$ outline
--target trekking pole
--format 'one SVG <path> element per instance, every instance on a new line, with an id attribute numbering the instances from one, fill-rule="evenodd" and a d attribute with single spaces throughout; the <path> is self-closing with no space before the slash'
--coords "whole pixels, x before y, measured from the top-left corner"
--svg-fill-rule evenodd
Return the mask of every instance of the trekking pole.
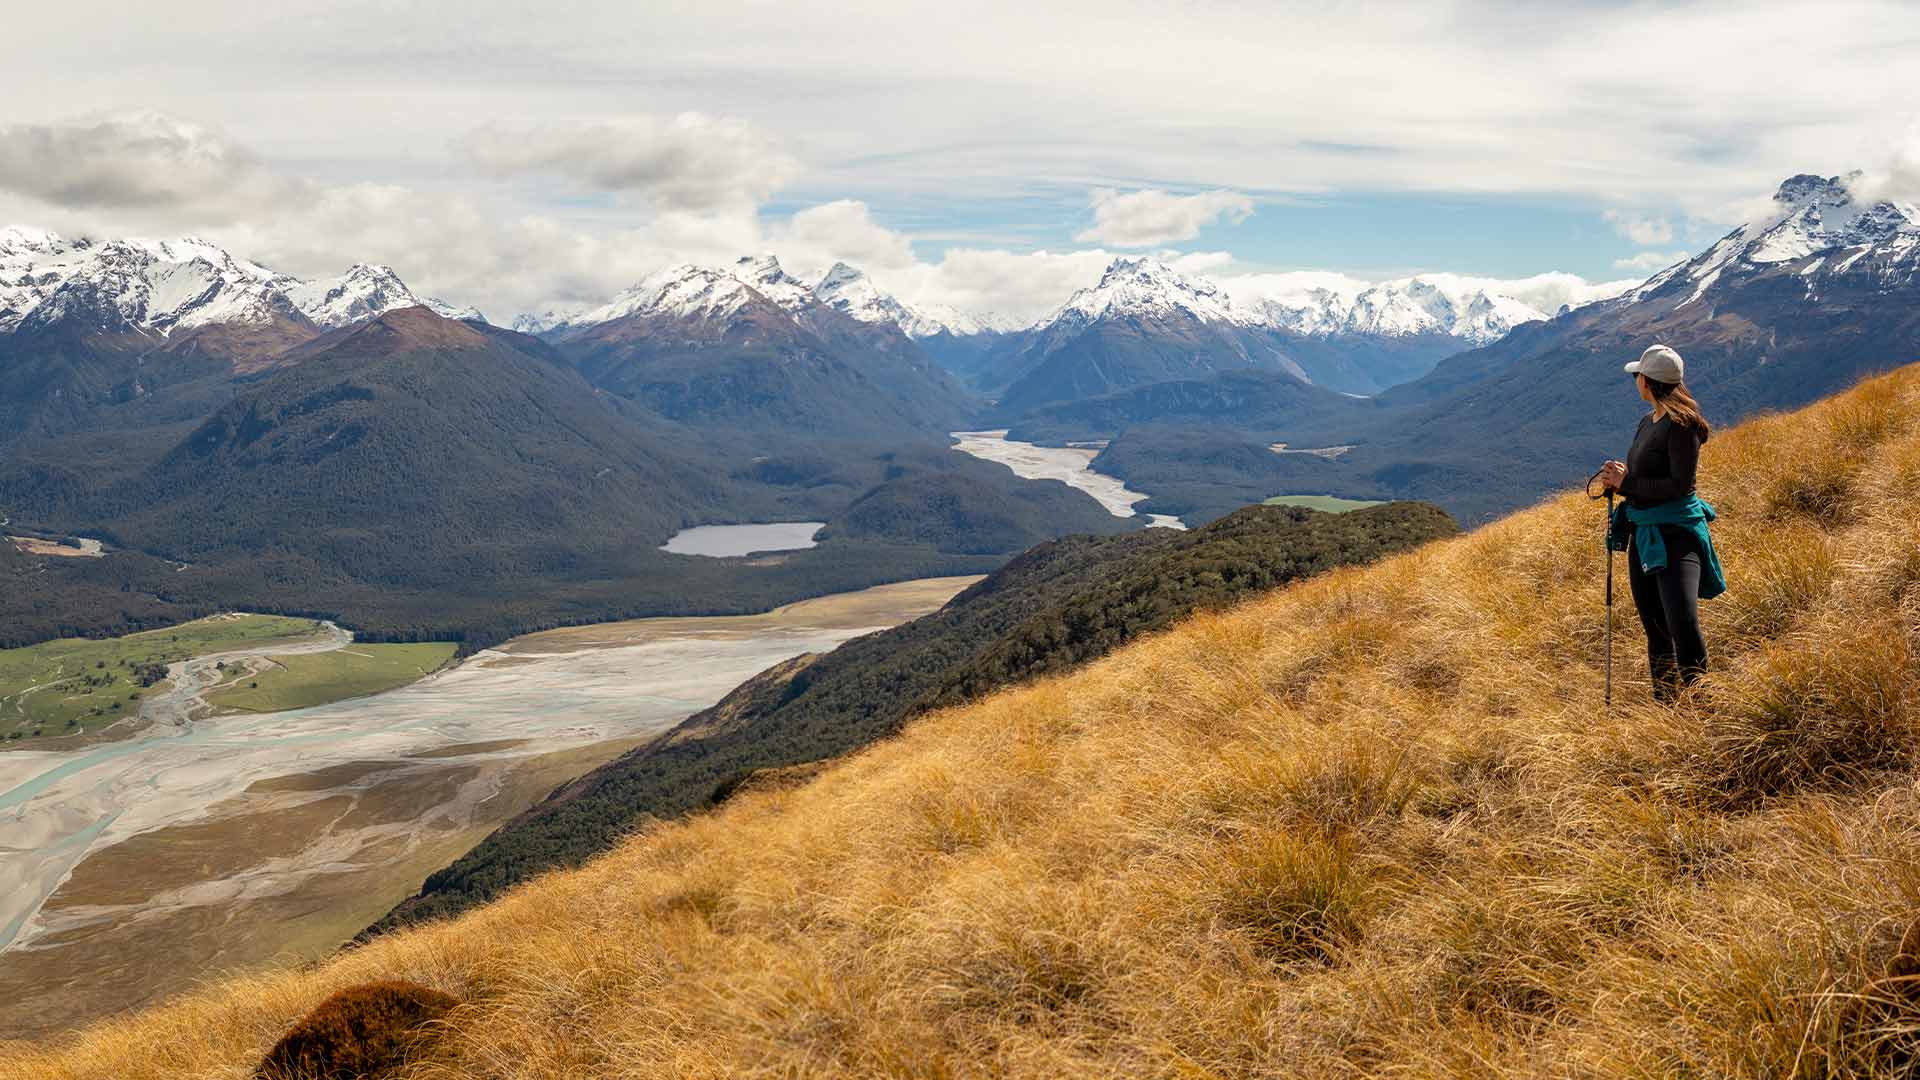
<path id="1" fill-rule="evenodd" d="M 1610 715 L 1611 693 L 1612 650 L 1611 646 L 1614 600 L 1614 554 L 1610 543 L 1615 493 L 1610 487 L 1607 491 L 1607 529 L 1603 540 L 1607 562 L 1606 589 L 1605 672 L 1604 709 Z"/>
<path id="2" fill-rule="evenodd" d="M 1611 488 L 1604 488 L 1604 495 L 1607 505 L 1606 527 L 1603 531 L 1603 548 L 1606 554 L 1607 566 L 1605 592 L 1605 635 L 1604 688 L 1603 707 L 1609 715 L 1611 707 L 1612 635 L 1614 599 L 1614 563 L 1611 537 L 1614 509 L 1615 490 Z M 1591 492 L 1591 484 L 1601 475 L 1599 470 L 1588 479 L 1585 492 L 1590 499 L 1600 498 Z"/>

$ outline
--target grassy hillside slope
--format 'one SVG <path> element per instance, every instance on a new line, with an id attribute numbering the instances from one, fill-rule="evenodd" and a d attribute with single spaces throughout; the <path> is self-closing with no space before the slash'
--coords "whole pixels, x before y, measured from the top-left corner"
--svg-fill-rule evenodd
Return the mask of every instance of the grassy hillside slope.
<path id="1" fill-rule="evenodd" d="M 799 788 L 744 793 L 713 813 L 658 828 L 579 870 L 543 878 L 462 919 L 390 936 L 315 969 L 239 979 L 45 1050 L 20 1048 L 0 1068 L 5 1077 L 241 1077 L 294 1019 L 335 988 L 378 977 L 415 978 L 465 1000 L 413 1077 L 718 1076 L 1869 1076 L 1903 1069 L 1920 1042 L 1920 1009 L 1909 990 L 1920 934 L 1900 942 L 1920 912 L 1920 672 L 1920 369 L 1909 368 L 1788 417 L 1761 418 L 1714 438 L 1704 453 L 1703 493 L 1724 512 L 1717 533 L 1733 590 L 1704 608 L 1715 668 L 1693 699 L 1675 709 L 1650 705 L 1630 607 L 1618 612 L 1616 708 L 1601 712 L 1600 510 L 1572 493 L 1463 536 L 1361 569 L 1334 571 L 1140 641 L 1083 669 L 927 717 Z"/>

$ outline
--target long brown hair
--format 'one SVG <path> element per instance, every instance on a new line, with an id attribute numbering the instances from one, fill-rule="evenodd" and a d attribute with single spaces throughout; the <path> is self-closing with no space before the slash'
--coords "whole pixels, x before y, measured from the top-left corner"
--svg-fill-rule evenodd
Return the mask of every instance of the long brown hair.
<path id="1" fill-rule="evenodd" d="M 1702 413 L 1698 404 L 1686 388 L 1684 382 L 1664 383 L 1657 380 L 1647 379 L 1657 411 L 1663 413 L 1677 424 L 1694 428 L 1703 444 L 1711 436 L 1711 426 Z"/>

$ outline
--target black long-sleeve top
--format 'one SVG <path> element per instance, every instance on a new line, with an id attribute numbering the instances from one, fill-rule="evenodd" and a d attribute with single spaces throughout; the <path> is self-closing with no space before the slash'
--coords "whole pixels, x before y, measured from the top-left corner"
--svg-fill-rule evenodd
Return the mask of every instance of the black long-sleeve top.
<path id="1" fill-rule="evenodd" d="M 1641 419 L 1626 460 L 1626 474 L 1619 490 L 1631 507 L 1643 508 L 1686 497 L 1694 492 L 1701 439 L 1699 430 L 1664 416 L 1657 420 L 1650 413 Z"/>

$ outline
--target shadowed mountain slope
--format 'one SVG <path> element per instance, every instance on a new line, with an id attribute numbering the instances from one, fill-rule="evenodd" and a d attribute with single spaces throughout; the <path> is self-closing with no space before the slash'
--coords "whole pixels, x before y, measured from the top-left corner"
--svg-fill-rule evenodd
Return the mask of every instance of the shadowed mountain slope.
<path id="1" fill-rule="evenodd" d="M 770 440 L 758 458 L 592 388 L 551 346 L 510 331 L 451 320 L 416 306 L 327 333 L 298 347 L 194 427 L 147 431 L 173 437 L 144 467 L 45 454 L 0 467 L 6 513 L 50 531 L 82 531 L 115 549 L 84 568 L 36 560 L 28 591 L 0 596 L 0 616 L 12 631 L 115 630 L 101 587 L 124 590 L 123 626 L 143 627 L 162 611 L 260 610 L 338 618 L 370 639 L 456 639 L 471 647 L 553 625 L 653 614 L 744 612 L 888 580 L 986 571 L 1032 542 L 1067 531 L 1133 528 L 1065 484 L 1033 484 L 939 446 Z M 667 554 L 657 548 L 678 529 L 698 522 L 797 520 L 834 521 L 835 535 L 817 548 L 754 564 Z M 966 478 L 979 521 L 935 523 L 901 537 L 840 516 L 864 492 L 889 481 L 938 483 L 948 472 Z M 72 620 L 49 617 L 50 607 L 74 603 Z"/>
<path id="2" fill-rule="evenodd" d="M 1113 393 L 1038 408 L 1016 421 L 1008 437 L 1023 441 L 1054 442 L 1108 438 L 1140 425 L 1203 429 L 1223 427 L 1244 432 L 1279 431 L 1309 423 L 1319 426 L 1361 426 L 1373 420 L 1379 404 L 1326 390 L 1285 373 L 1247 370 L 1226 372 L 1207 378 L 1160 381 Z"/>
<path id="3" fill-rule="evenodd" d="M 931 360 L 894 324 L 861 322 L 817 300 L 768 257 L 726 270 L 692 266 L 670 267 L 638 283 L 605 306 L 546 336 L 595 387 L 627 397 L 666 419 L 708 429 L 737 429 L 751 436 L 777 432 L 847 439 L 898 439 L 938 435 L 961 425 L 968 413 L 969 399 L 950 375 Z"/>
<path id="4" fill-rule="evenodd" d="M 292 351 L 288 368 L 220 409 L 134 482 L 100 495 L 88 515 L 189 562 L 272 549 L 291 551 L 352 576 L 373 575 L 423 585 L 441 578 L 539 570 L 566 556 L 539 536 L 558 527 L 571 535 L 575 550 L 664 540 L 686 516 L 712 505 L 718 494 L 700 463 L 603 405 L 573 371 L 510 346 L 494 334 L 412 307 L 326 334 Z"/>

